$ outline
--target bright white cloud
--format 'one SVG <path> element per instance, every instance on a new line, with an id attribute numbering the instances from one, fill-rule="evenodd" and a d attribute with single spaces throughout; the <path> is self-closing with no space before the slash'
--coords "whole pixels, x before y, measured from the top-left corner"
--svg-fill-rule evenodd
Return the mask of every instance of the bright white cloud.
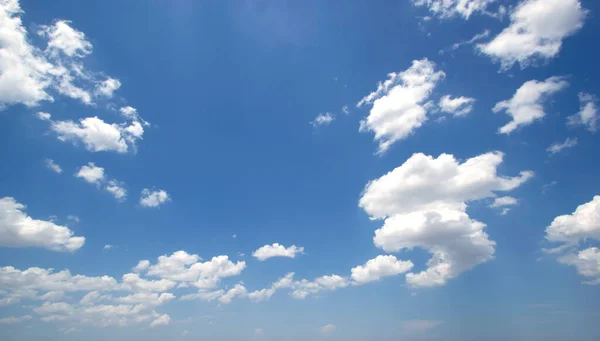
<path id="1" fill-rule="evenodd" d="M 321 113 L 312 121 L 310 123 L 314 128 L 321 126 L 328 125 L 334 121 L 334 118 L 332 114 L 328 113 Z"/>
<path id="2" fill-rule="evenodd" d="M 332 333 L 336 330 L 336 326 L 332 324 L 328 324 L 328 325 L 323 326 L 320 328 L 320 332 L 323 334 L 328 334 Z"/>
<path id="3" fill-rule="evenodd" d="M 138 263 L 132 270 L 136 273 L 138 273 L 146 271 L 150 266 L 150 261 L 148 260 L 142 260 L 138 262 Z"/>
<path id="4" fill-rule="evenodd" d="M 393 276 L 410 271 L 414 264 L 410 261 L 400 261 L 395 256 L 389 255 L 381 255 L 368 261 L 363 265 L 351 269 L 352 275 L 351 277 L 355 284 L 360 285 L 370 282 L 380 280 L 382 277 Z"/>
<path id="5" fill-rule="evenodd" d="M 291 285 L 292 290 L 291 296 L 297 299 L 303 299 L 310 294 L 316 294 L 324 290 L 331 291 L 349 286 L 350 282 L 348 278 L 343 277 L 333 274 L 335 275 L 327 275 L 317 278 L 312 282 L 305 279 L 298 281 L 294 281 Z"/>
<path id="6" fill-rule="evenodd" d="M 75 237 L 74 232 L 65 226 L 61 226 L 49 221 L 35 219 L 29 216 L 25 212 L 25 205 L 19 203 L 12 197 L 0 198 L 0 245 L 8 247 L 39 247 L 48 249 L 53 251 L 70 252 L 76 251 L 84 245 L 85 241 L 85 237 Z"/>
<path id="7" fill-rule="evenodd" d="M 76 174 L 76 178 L 77 177 L 81 178 L 90 183 L 95 184 L 99 184 L 105 177 L 104 168 L 96 166 L 93 162 L 89 162 L 88 165 L 82 166 Z"/>
<path id="8" fill-rule="evenodd" d="M 141 193 L 140 202 L 141 207 L 157 207 L 171 199 L 168 193 L 164 190 L 151 190 L 147 188 L 144 188 Z"/>
<path id="9" fill-rule="evenodd" d="M 127 120 L 137 122 L 141 122 L 144 126 L 148 126 L 151 124 L 150 123 L 146 121 L 138 114 L 137 109 L 130 106 L 120 107 L 119 111 L 121 114 L 121 116 Z"/>
<path id="10" fill-rule="evenodd" d="M 515 63 L 519 63 L 522 69 L 529 66 L 537 60 L 545 61 L 553 58 L 559 53 L 564 39 L 578 31 L 583 25 L 588 12 L 582 8 L 580 0 L 523 0 L 510 14 L 510 25 L 506 28 L 491 41 L 487 43 L 478 45 L 479 50 L 493 59 L 500 62 L 503 70 L 510 69 Z"/>
<path id="11" fill-rule="evenodd" d="M 148 280 L 141 278 L 138 274 L 131 273 L 123 275 L 122 280 L 124 287 L 132 291 L 137 292 L 165 292 L 175 287 L 178 284 L 174 281 L 166 279 L 154 280 Z"/>
<path id="12" fill-rule="evenodd" d="M 600 196 L 594 196 L 592 201 L 588 202 L 577 207 L 575 211 L 571 214 L 557 216 L 546 229 L 546 239 L 553 242 L 575 243 L 588 238 L 594 239 L 600 241 Z"/>
<path id="13" fill-rule="evenodd" d="M 71 141 L 74 143 L 83 143 L 88 150 L 93 152 L 108 151 L 114 151 L 120 153 L 125 153 L 131 148 L 135 149 L 135 144 L 137 140 L 142 138 L 143 130 L 138 122 L 132 122 L 130 126 L 125 125 L 111 124 L 106 123 L 97 117 L 87 117 L 78 122 L 70 121 L 54 121 L 51 126 L 51 129 L 58 134 L 58 139 L 64 142 Z"/>
<path id="14" fill-rule="evenodd" d="M 114 91 L 118 90 L 121 86 L 121 82 L 117 79 L 116 79 L 109 77 L 107 79 L 96 85 L 95 94 L 98 96 L 102 96 L 110 98 L 113 96 Z"/>
<path id="15" fill-rule="evenodd" d="M 592 95 L 585 93 L 579 93 L 580 106 L 580 110 L 577 114 L 568 117 L 567 124 L 573 126 L 578 125 L 582 125 L 586 126 L 589 131 L 594 132 L 597 130 L 597 122 L 599 118 L 598 109 L 598 101 L 596 97 Z"/>
<path id="16" fill-rule="evenodd" d="M 442 18 L 450 18 L 456 16 L 460 16 L 467 20 L 473 13 L 480 12 L 484 13 L 489 5 L 497 1 L 495 0 L 411 0 L 415 6 L 426 6 L 433 14 Z"/>
<path id="17" fill-rule="evenodd" d="M 455 116 L 462 116 L 466 115 L 472 111 L 475 100 L 474 98 L 464 97 L 463 96 L 454 98 L 448 95 L 441 97 L 438 105 L 441 111 L 442 112 L 451 114 Z"/>
<path id="18" fill-rule="evenodd" d="M 577 138 L 567 138 L 564 142 L 560 143 L 558 142 L 554 143 L 547 148 L 547 152 L 551 154 L 555 154 L 560 152 L 564 150 L 564 149 L 571 148 L 576 146 L 578 142 Z"/>
<path id="19" fill-rule="evenodd" d="M 41 31 L 39 33 L 47 37 L 48 39 L 48 43 L 47 50 L 52 54 L 56 56 L 60 53 L 64 53 L 67 57 L 84 57 L 92 52 L 92 44 L 86 40 L 84 33 L 74 29 L 69 25 L 70 21 L 61 20 L 50 26 L 43 26 Z"/>
<path id="20" fill-rule="evenodd" d="M 51 291 L 39 297 L 42 300 L 52 302 L 59 301 L 65 298 L 65 292 L 63 291 Z"/>
<path id="21" fill-rule="evenodd" d="M 236 284 L 233 288 L 224 293 L 223 295 L 218 298 L 219 302 L 223 304 L 230 304 L 234 298 L 239 297 L 244 297 L 247 295 L 247 291 L 245 287 L 241 284 Z"/>
<path id="22" fill-rule="evenodd" d="M 551 95 L 566 88 L 568 84 L 563 77 L 551 77 L 543 81 L 539 81 L 533 80 L 525 82 L 516 92 L 514 96 L 509 100 L 498 102 L 493 109 L 494 113 L 505 111 L 507 115 L 511 116 L 512 121 L 500 128 L 498 132 L 504 134 L 509 134 L 520 127 L 532 124 L 534 121 L 542 119 L 546 114 L 544 111 L 543 102 L 547 100 Z"/>
<path id="23" fill-rule="evenodd" d="M 32 318 L 33 317 L 29 315 L 26 315 L 22 316 L 11 316 L 3 318 L 0 318 L 0 325 L 2 324 L 6 325 L 7 324 L 15 324 L 20 323 L 31 320 Z"/>
<path id="24" fill-rule="evenodd" d="M 270 299 L 274 295 L 277 290 L 285 288 L 290 288 L 293 284 L 293 279 L 294 273 L 289 273 L 272 284 L 271 287 L 251 292 L 248 295 L 249 299 L 258 302 Z"/>
<path id="25" fill-rule="evenodd" d="M 496 208 L 509 206 L 513 206 L 518 204 L 518 199 L 508 196 L 502 196 L 504 197 L 499 197 L 494 199 L 493 203 L 489 206 L 492 208 Z"/>
<path id="26" fill-rule="evenodd" d="M 44 161 L 46 167 L 54 172 L 59 174 L 63 171 L 61 167 L 53 160 L 48 158 L 47 157 Z"/>
<path id="27" fill-rule="evenodd" d="M 363 98 L 356 106 L 360 107 L 367 104 L 372 104 L 369 115 L 360 123 L 360 131 L 370 131 L 375 133 L 375 140 L 379 142 L 378 153 L 383 153 L 395 142 L 406 138 L 427 121 L 427 112 L 431 104 L 426 103 L 437 83 L 445 77 L 444 71 L 436 71 L 436 65 L 427 59 L 413 61 L 409 69 L 399 73 L 390 73 L 388 80 L 379 83 L 376 90 Z"/>
<path id="28" fill-rule="evenodd" d="M 109 180 L 105 187 L 105 190 L 112 194 L 115 198 L 115 199 L 120 200 L 120 201 L 125 200 L 127 193 L 126 189 L 123 186 L 123 184 L 115 180 Z"/>
<path id="29" fill-rule="evenodd" d="M 53 269 L 31 268 L 22 271 L 10 266 L 0 268 L 0 288 L 15 291 L 15 290 L 54 291 L 72 292 L 81 291 L 112 291 L 121 288 L 115 279 L 108 276 L 94 277 L 90 277 L 82 275 L 71 275 L 70 271 L 64 270 L 55 273 Z"/>
<path id="30" fill-rule="evenodd" d="M 367 185 L 359 204 L 373 219 L 385 219 L 384 226 L 376 231 L 374 239 L 375 245 L 389 252 L 397 252 L 401 250 L 410 250 L 417 247 L 427 250 L 433 257 L 427 262 L 428 268 L 420 273 L 408 273 L 406 277 L 408 284 L 414 287 L 426 287 L 444 285 L 448 279 L 453 278 L 477 265 L 493 259 L 495 244 L 484 231 L 485 224 L 470 218 L 466 212 L 467 202 L 496 196 L 496 192 L 505 192 L 516 188 L 534 175 L 527 170 L 516 177 L 497 176 L 497 167 L 502 163 L 503 153 L 491 152 L 472 158 L 460 163 L 451 155 L 443 154 L 435 158 L 421 154 L 413 154 L 404 164 L 378 179 L 372 181 Z"/>
<path id="31" fill-rule="evenodd" d="M 38 119 L 45 121 L 50 121 L 51 119 L 51 114 L 46 112 L 38 112 L 35 114 Z"/>
<path id="32" fill-rule="evenodd" d="M 557 259 L 561 263 L 575 267 L 580 275 L 587 278 L 584 284 L 593 285 L 600 285 L 600 248 L 592 247 L 581 251 L 576 254 L 568 254 Z"/>
<path id="33" fill-rule="evenodd" d="M 116 301 L 120 303 L 131 304 L 143 304 L 151 306 L 156 306 L 164 304 L 176 298 L 172 293 L 161 293 L 160 295 L 157 293 L 144 292 L 140 292 L 130 295 L 116 298 Z"/>
<path id="34" fill-rule="evenodd" d="M 257 258 L 258 260 L 263 261 L 273 257 L 282 257 L 295 258 L 297 254 L 301 254 L 305 251 L 303 247 L 298 247 L 295 245 L 286 248 L 286 247 L 277 243 L 270 245 L 266 245 L 261 247 L 253 252 L 253 257 Z"/>

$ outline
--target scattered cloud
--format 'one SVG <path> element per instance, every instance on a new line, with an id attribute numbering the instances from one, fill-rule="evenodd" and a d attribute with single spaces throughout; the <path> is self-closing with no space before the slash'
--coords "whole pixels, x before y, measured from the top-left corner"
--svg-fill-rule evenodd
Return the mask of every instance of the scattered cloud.
<path id="1" fill-rule="evenodd" d="M 31 320 L 32 318 L 33 317 L 29 315 L 25 315 L 23 316 L 18 316 L 20 317 L 15 316 L 11 316 L 3 318 L 0 318 L 0 325 L 5 324 L 15 324 L 20 323 Z"/>
<path id="2" fill-rule="evenodd" d="M 490 31 L 486 29 L 481 33 L 477 34 L 470 39 L 468 40 L 459 42 L 452 45 L 452 50 L 457 50 L 461 47 L 467 45 L 471 45 L 481 40 L 486 38 L 490 36 Z M 444 53 L 443 49 L 441 52 Z"/>
<path id="3" fill-rule="evenodd" d="M 506 28 L 491 41 L 477 46 L 482 53 L 501 63 L 501 70 L 508 70 L 516 63 L 520 64 L 521 68 L 526 68 L 537 60 L 546 61 L 556 57 L 561 49 L 563 40 L 572 35 L 582 28 L 587 15 L 588 11 L 582 8 L 580 0 L 523 0 L 510 12 L 510 25 Z"/>
<path id="4" fill-rule="evenodd" d="M 166 202 L 172 200 L 168 193 L 164 190 L 160 189 L 161 190 L 151 190 L 147 188 L 144 188 L 141 193 L 140 202 L 141 207 L 152 207 L 152 208 L 160 206 Z"/>
<path id="5" fill-rule="evenodd" d="M 451 114 L 454 116 L 464 116 L 472 111 L 475 98 L 463 97 L 464 96 L 453 98 L 447 94 L 440 99 L 439 103 L 439 107 L 442 112 Z"/>
<path id="6" fill-rule="evenodd" d="M 25 205 L 18 203 L 13 197 L 5 197 L 0 199 L 0 245 L 7 247 L 39 247 L 48 249 L 53 251 L 68 252 L 76 251 L 84 245 L 85 241 L 85 237 L 75 237 L 74 232 L 65 226 L 61 226 L 49 221 L 35 219 L 29 216 L 25 212 Z"/>
<path id="7" fill-rule="evenodd" d="M 410 334 L 422 333 L 426 332 L 443 324 L 445 321 L 433 320 L 409 320 L 405 321 L 401 321 L 401 325 L 404 332 Z"/>
<path id="8" fill-rule="evenodd" d="M 574 266 L 579 274 L 580 275 L 588 279 L 583 283 L 590 285 L 600 285 L 600 250 L 596 247 L 592 247 L 581 251 L 575 254 L 575 253 L 568 254 L 558 258 L 558 261 L 563 264 Z"/>
<path id="9" fill-rule="evenodd" d="M 110 244 L 105 244 L 107 245 L 104 245 L 103 249 L 105 250 L 109 250 L 113 248 L 114 248 L 114 246 Z"/>
<path id="10" fill-rule="evenodd" d="M 597 130 L 597 122 L 599 117 L 598 112 L 598 101 L 596 96 L 585 93 L 579 93 L 580 106 L 580 110 L 577 114 L 568 117 L 567 124 L 571 126 L 582 125 L 586 126 L 589 131 L 594 132 Z"/>
<path id="11" fill-rule="evenodd" d="M 264 261 L 270 258 L 277 257 L 282 257 L 295 258 L 297 254 L 301 254 L 305 251 L 303 247 L 298 247 L 295 245 L 286 248 L 278 243 L 275 243 L 271 245 L 266 245 L 261 247 L 252 253 L 254 257 L 261 261 Z"/>
<path id="12" fill-rule="evenodd" d="M 551 189 L 558 184 L 558 181 L 550 181 L 552 182 L 543 185 L 542 188 L 542 194 L 545 194 Z"/>
<path id="13" fill-rule="evenodd" d="M 325 126 L 331 124 L 334 120 L 335 119 L 333 115 L 329 113 L 322 113 L 318 115 L 317 116 L 314 120 L 310 122 L 311 125 L 316 128 L 321 126 Z"/>
<path id="14" fill-rule="evenodd" d="M 69 26 L 70 21 L 60 20 L 53 25 L 49 26 L 42 26 L 42 28 L 39 32 L 39 34 L 48 38 L 47 51 L 52 55 L 57 56 L 62 53 L 69 57 L 84 57 L 92 52 L 92 44 L 86 40 L 84 33 L 76 30 Z"/>
<path id="15" fill-rule="evenodd" d="M 566 88 L 568 84 L 563 77 L 551 77 L 543 81 L 539 81 L 533 80 L 525 82 L 516 92 L 514 96 L 509 100 L 498 102 L 493 109 L 494 113 L 505 111 L 507 115 L 511 116 L 512 121 L 500 128 L 498 132 L 504 134 L 509 134 L 520 127 L 529 125 L 538 120 L 542 119 L 546 114 L 543 107 L 543 102 L 547 100 L 549 96 Z"/>
<path id="16" fill-rule="evenodd" d="M 86 182 L 97 185 L 99 188 L 102 187 L 119 201 L 124 201 L 127 193 L 123 183 L 113 179 L 107 180 L 104 170 L 104 168 L 97 166 L 92 162 L 89 162 L 88 165 L 81 166 L 79 170 L 74 176 L 84 179 Z"/>
<path id="17" fill-rule="evenodd" d="M 347 105 L 343 105 L 341 109 L 344 114 L 347 115 L 350 113 L 349 106 Z"/>
<path id="18" fill-rule="evenodd" d="M 383 277 L 389 276 L 393 276 L 410 271 L 414 264 L 410 261 L 400 261 L 395 256 L 389 255 L 381 255 L 368 261 L 363 265 L 351 269 L 352 275 L 351 277 L 355 285 L 361 285 L 370 282 L 379 280 Z"/>
<path id="19" fill-rule="evenodd" d="M 63 171 L 61 167 L 53 160 L 49 158 L 46 158 L 44 161 L 46 167 L 54 172 L 59 174 Z"/>
<path id="20" fill-rule="evenodd" d="M 567 138 L 564 142 L 560 143 L 558 142 L 554 143 L 547 148 L 547 152 L 551 154 L 556 154 L 564 150 L 564 149 L 571 148 L 576 146 L 578 142 L 577 138 Z"/>
<path id="21" fill-rule="evenodd" d="M 429 11 L 438 17 L 446 19 L 458 16 L 462 17 L 464 19 L 468 19 L 473 14 L 478 12 L 485 13 L 488 6 L 497 1 L 495 0 L 411 0 L 415 6 L 424 6 L 428 7 Z"/>
<path id="22" fill-rule="evenodd" d="M 116 79 L 109 77 L 97 85 L 95 91 L 96 95 L 111 98 L 113 95 L 114 91 L 118 90 L 121 86 L 121 82 L 117 79 Z"/>
<path id="23" fill-rule="evenodd" d="M 499 197 L 494 199 L 493 203 L 489 206 L 492 208 L 498 208 L 508 206 L 513 206 L 518 204 L 518 199 L 509 196 L 505 196 L 503 197 Z"/>
<path id="24" fill-rule="evenodd" d="M 125 200 L 127 193 L 126 189 L 122 186 L 125 186 L 121 182 L 114 180 L 109 180 L 105 186 L 105 190 L 112 194 L 117 200 L 121 201 Z"/>
<path id="25" fill-rule="evenodd" d="M 51 114 L 46 112 L 38 112 L 35 114 L 37 118 L 43 121 L 50 121 L 51 119 Z"/>

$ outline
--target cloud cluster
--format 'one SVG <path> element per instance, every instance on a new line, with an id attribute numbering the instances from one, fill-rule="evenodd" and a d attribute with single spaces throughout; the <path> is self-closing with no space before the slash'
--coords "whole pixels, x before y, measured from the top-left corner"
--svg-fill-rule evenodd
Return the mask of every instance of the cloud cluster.
<path id="1" fill-rule="evenodd" d="M 90 162 L 86 165 L 81 166 L 75 176 L 84 180 L 89 183 L 94 184 L 99 188 L 103 188 L 105 191 L 109 192 L 113 197 L 119 201 L 125 200 L 127 193 L 123 183 L 114 179 L 107 179 L 103 168 L 95 165 L 93 162 Z"/>
<path id="2" fill-rule="evenodd" d="M 484 13 L 489 5 L 497 1 L 498 0 L 411 0 L 415 6 L 426 6 L 433 14 L 442 18 L 450 18 L 455 16 L 459 16 L 468 19 L 473 14 L 477 12 Z"/>
<path id="3" fill-rule="evenodd" d="M 292 245 L 286 248 L 286 247 L 277 243 L 270 245 L 265 245 L 261 247 L 253 252 L 252 256 L 256 258 L 260 261 L 264 261 L 270 258 L 276 257 L 280 257 L 295 258 L 297 254 L 301 254 L 305 251 L 303 247 L 297 247 L 296 245 Z"/>

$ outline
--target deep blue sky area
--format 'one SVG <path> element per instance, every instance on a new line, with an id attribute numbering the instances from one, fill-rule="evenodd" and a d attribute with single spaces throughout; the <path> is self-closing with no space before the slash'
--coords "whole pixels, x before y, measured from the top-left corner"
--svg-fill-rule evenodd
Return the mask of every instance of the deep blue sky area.
<path id="1" fill-rule="evenodd" d="M 600 49 L 596 43 L 600 25 L 600 2 L 587 0 L 465 0 L 476 8 L 470 13 L 455 1 L 426 0 L 336 1 L 67 1 L 0 0 L 0 307 L 0 339 L 13 340 L 295 340 L 588 341 L 599 340 L 600 229 L 599 134 L 596 129 L 600 91 Z M 507 100 L 515 118 L 543 113 L 506 134 L 498 131 L 513 119 L 510 110 L 492 109 Z M 362 106 L 358 103 L 389 77 L 392 84 Z M 502 155 L 499 163 L 472 160 L 483 155 Z M 420 115 L 420 124 L 411 124 L 410 115 Z M 144 267 L 133 269 L 142 259 L 150 262 Z M 112 81 L 119 83 L 110 90 L 102 89 Z M 193 260 L 179 264 L 182 254 Z M 291 281 L 277 281 L 292 272 Z M 381 145 L 396 135 L 384 151 Z M 431 67 L 420 72 L 415 65 Z"/>

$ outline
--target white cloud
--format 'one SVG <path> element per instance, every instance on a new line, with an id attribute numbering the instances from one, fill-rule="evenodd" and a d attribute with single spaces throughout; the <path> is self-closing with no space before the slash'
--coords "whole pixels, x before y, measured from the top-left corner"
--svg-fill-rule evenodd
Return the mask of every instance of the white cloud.
<path id="1" fill-rule="evenodd" d="M 54 121 L 51 126 L 51 129 L 58 134 L 58 139 L 64 142 L 69 141 L 83 143 L 88 150 L 93 152 L 108 151 L 114 151 L 120 153 L 125 153 L 131 148 L 135 149 L 135 144 L 137 140 L 142 138 L 143 130 L 138 122 L 133 122 L 128 126 L 124 124 L 109 124 L 95 116 L 81 119 L 79 122 L 69 121 Z"/>
<path id="2" fill-rule="evenodd" d="M 508 206 L 513 206 L 518 204 L 518 200 L 516 198 L 508 196 L 503 196 L 505 197 L 499 197 L 494 199 L 493 203 L 489 206 L 492 208 L 496 208 Z"/>
<path id="3" fill-rule="evenodd" d="M 113 96 L 114 91 L 118 90 L 121 86 L 121 82 L 117 79 L 116 79 L 109 77 L 107 79 L 96 85 L 95 94 L 98 96 L 102 96 L 110 98 Z"/>
<path id="4" fill-rule="evenodd" d="M 600 285 L 600 248 L 592 247 L 581 251 L 576 254 L 568 254 L 557 259 L 561 263 L 575 267 L 580 275 L 589 279 L 583 283 L 585 284 L 592 285 Z"/>
<path id="5" fill-rule="evenodd" d="M 485 224 L 470 218 L 466 212 L 467 202 L 496 196 L 495 192 L 509 191 L 518 187 L 532 176 L 532 172 L 525 171 L 516 177 L 503 177 L 497 175 L 497 168 L 502 161 L 503 153 L 491 152 L 472 158 L 460 164 L 452 155 L 442 154 L 437 159 L 421 154 L 414 154 L 404 164 L 378 179 L 369 182 L 359 202 L 360 206 L 374 219 L 385 219 L 384 225 L 375 232 L 374 244 L 388 252 L 397 252 L 405 249 L 410 250 L 417 247 L 427 250 L 433 257 L 427 262 L 428 268 L 420 273 L 410 273 L 406 275 L 407 283 L 414 287 L 426 287 L 444 285 L 448 279 L 453 278 L 477 265 L 493 259 L 495 244 L 484 231 Z"/>
<path id="6" fill-rule="evenodd" d="M 202 290 L 195 294 L 190 294 L 181 296 L 179 300 L 192 300 L 196 299 L 208 302 L 213 301 L 219 298 L 225 294 L 225 290 L 219 289 L 221 290 L 210 291 L 206 291 Z"/>
<path id="7" fill-rule="evenodd" d="M 152 280 L 146 280 L 141 278 L 138 274 L 131 273 L 122 275 L 122 280 L 124 287 L 132 291 L 137 292 L 165 292 L 175 287 L 177 284 L 176 282 L 168 279 Z"/>
<path id="8" fill-rule="evenodd" d="M 140 292 L 130 295 L 116 298 L 116 301 L 120 303 L 131 304 L 143 304 L 151 306 L 156 306 L 164 304 L 176 298 L 172 293 L 161 293 L 160 295 L 157 293 L 144 292 Z"/>
<path id="9" fill-rule="evenodd" d="M 48 158 L 47 157 L 44 161 L 46 167 L 54 172 L 59 174 L 63 171 L 61 167 L 53 160 Z"/>
<path id="10" fill-rule="evenodd" d="M 35 114 L 38 119 L 45 121 L 50 121 L 51 119 L 51 114 L 46 112 L 38 112 Z"/>
<path id="11" fill-rule="evenodd" d="M 83 246 L 85 242 L 85 237 L 75 237 L 73 231 L 64 226 L 57 225 L 51 221 L 47 221 L 35 219 L 27 215 L 24 211 L 26 207 L 11 197 L 0 198 L 0 245 L 8 247 L 40 247 L 55 251 L 67 251 L 72 252 L 77 250 Z"/>
<path id="12" fill-rule="evenodd" d="M 229 290 L 225 293 L 218 299 L 220 303 L 225 304 L 230 304 L 235 297 L 244 297 L 247 295 L 247 291 L 245 287 L 241 284 L 236 284 L 233 288 Z"/>
<path id="13" fill-rule="evenodd" d="M 564 39 L 578 31 L 583 25 L 588 12 L 583 9 L 579 0 L 523 0 L 510 14 L 511 24 L 506 28 L 490 42 L 478 45 L 479 50 L 493 59 L 500 62 L 502 70 L 507 70 L 518 62 L 523 69 L 537 60 L 549 60 L 559 54 Z"/>
<path id="14" fill-rule="evenodd" d="M 370 131 L 375 133 L 375 140 L 379 142 L 378 153 L 383 153 L 395 142 L 406 138 L 427 121 L 427 112 L 431 104 L 426 103 L 437 83 L 445 77 L 444 72 L 435 70 L 437 65 L 427 59 L 413 61 L 412 66 L 408 69 L 399 73 L 390 73 L 388 80 L 379 83 L 377 90 L 364 97 L 356 106 L 360 107 L 366 104 L 372 104 L 369 115 L 360 123 L 360 131 Z"/>
<path id="15" fill-rule="evenodd" d="M 336 326 L 332 324 L 328 324 L 328 325 L 323 326 L 320 328 L 320 332 L 324 334 L 328 334 L 332 333 L 336 330 Z"/>
<path id="16" fill-rule="evenodd" d="M 563 143 L 559 143 L 559 142 L 554 143 L 547 148 L 547 151 L 551 154 L 555 154 L 560 152 L 567 148 L 571 148 L 576 146 L 578 142 L 577 138 L 567 138 Z"/>
<path id="17" fill-rule="evenodd" d="M 50 26 L 43 26 L 39 34 L 46 36 L 48 39 L 48 43 L 47 50 L 52 54 L 56 56 L 61 52 L 70 57 L 83 57 L 92 52 L 92 44 L 86 40 L 84 33 L 74 29 L 69 26 L 70 21 L 61 20 Z"/>
<path id="18" fill-rule="evenodd" d="M 320 277 L 316 279 L 312 282 L 305 279 L 298 281 L 294 281 L 291 285 L 292 290 L 291 296 L 297 299 L 303 299 L 310 294 L 316 294 L 321 291 L 328 290 L 330 291 L 346 287 L 350 285 L 350 281 L 346 278 L 333 274 L 335 275 L 327 275 Z"/>
<path id="19" fill-rule="evenodd" d="M 0 324 L 15 324 L 31 320 L 32 318 L 33 317 L 29 315 L 25 315 L 23 316 L 18 316 L 20 317 L 15 316 L 11 316 L 3 318 L 0 318 Z"/>
<path id="20" fill-rule="evenodd" d="M 121 288 L 115 279 L 108 276 L 94 277 L 90 277 L 82 275 L 71 275 L 70 271 L 66 270 L 55 273 L 53 269 L 31 268 L 22 271 L 10 266 L 0 268 L 0 288 L 14 291 L 19 290 L 61 291 L 65 292 L 88 291 L 111 291 Z"/>
<path id="21" fill-rule="evenodd" d="M 22 12 L 18 0 L 7 0 L 0 3 L 0 108 L 9 105 L 21 103 L 27 106 L 35 106 L 40 101 L 53 101 L 52 96 L 45 91 L 51 82 L 49 73 L 53 66 L 42 56 L 40 51 L 28 43 L 27 30 L 23 27 L 21 17 Z"/>
<path id="22" fill-rule="evenodd" d="M 123 184 L 115 180 L 109 180 L 105 187 L 105 190 L 112 194 L 115 198 L 115 199 L 120 200 L 120 201 L 125 200 L 127 192 L 125 188 L 124 189 Z"/>
<path id="23" fill-rule="evenodd" d="M 103 249 L 105 250 L 109 250 L 113 248 L 114 246 L 110 244 L 105 244 L 107 245 L 104 245 Z"/>
<path id="24" fill-rule="evenodd" d="M 293 245 L 287 248 L 277 243 L 270 245 L 266 245 L 261 247 L 253 252 L 253 257 L 257 258 L 258 260 L 263 261 L 273 257 L 282 257 L 295 258 L 297 254 L 301 254 L 304 252 L 304 248 Z"/>
<path id="25" fill-rule="evenodd" d="M 439 107 L 442 112 L 451 114 L 455 116 L 462 116 L 466 115 L 472 111 L 475 98 L 463 97 L 464 96 L 453 98 L 447 94 L 440 99 L 439 103 Z"/>
<path id="26" fill-rule="evenodd" d="M 542 119 L 546 114 L 543 107 L 543 103 L 549 96 L 566 88 L 568 84 L 563 77 L 551 77 L 543 81 L 539 81 L 533 80 L 525 82 L 516 92 L 514 96 L 509 100 L 498 102 L 493 109 L 494 113 L 505 111 L 507 115 L 511 116 L 512 121 L 498 129 L 498 133 L 508 134 L 520 127 L 532 124 L 534 121 Z"/>
<path id="27" fill-rule="evenodd" d="M 248 295 L 249 299 L 258 302 L 270 299 L 275 293 L 278 289 L 288 288 L 292 287 L 293 283 L 293 279 L 294 273 L 288 273 L 270 286 L 272 287 L 251 292 Z"/>
<path id="28" fill-rule="evenodd" d="M 597 122 L 599 118 L 598 111 L 597 97 L 586 93 L 579 93 L 580 106 L 580 110 L 577 114 L 568 117 L 567 124 L 572 126 L 577 125 L 585 125 L 589 131 L 594 132 L 597 130 Z"/>
<path id="29" fill-rule="evenodd" d="M 427 6 L 431 12 L 442 18 L 450 18 L 456 16 L 460 16 L 467 20 L 473 13 L 480 12 L 484 13 L 489 5 L 497 1 L 495 0 L 411 0 L 415 6 Z"/>
<path id="30" fill-rule="evenodd" d="M 452 50 L 456 50 L 465 45 L 469 45 L 473 44 L 478 41 L 488 37 L 490 35 L 490 31 L 486 29 L 481 33 L 477 34 L 470 39 L 468 40 L 459 42 L 452 45 Z M 443 54 L 444 51 L 442 49 L 441 53 Z"/>
<path id="31" fill-rule="evenodd" d="M 138 273 L 146 271 L 150 266 L 150 261 L 148 260 L 142 260 L 138 262 L 138 263 L 132 270 L 136 273 Z"/>
<path id="32" fill-rule="evenodd" d="M 65 296 L 65 295 L 64 291 L 50 291 L 41 296 L 40 297 L 41 300 L 53 302 L 62 300 Z"/>
<path id="33" fill-rule="evenodd" d="M 171 199 L 168 193 L 164 190 L 151 190 L 147 188 L 144 188 L 141 193 L 140 201 L 140 205 L 144 207 L 157 207 Z"/>
<path id="34" fill-rule="evenodd" d="M 393 276 L 410 271 L 414 264 L 410 261 L 400 261 L 395 256 L 389 255 L 381 255 L 368 261 L 363 265 L 351 269 L 352 274 L 352 278 L 355 284 L 360 285 L 373 281 L 377 281 L 383 277 L 389 276 Z"/>
<path id="35" fill-rule="evenodd" d="M 121 114 L 126 120 L 133 121 L 141 122 L 144 126 L 148 126 L 151 124 L 150 123 L 141 118 L 142 117 L 138 114 L 137 109 L 130 106 L 124 106 L 126 107 L 121 107 L 119 110 Z"/>
<path id="36" fill-rule="evenodd" d="M 166 314 L 163 314 L 154 320 L 150 325 L 151 329 L 152 328 L 159 326 L 166 325 L 170 324 L 171 320 L 170 316 Z"/>
<path id="37" fill-rule="evenodd" d="M 594 196 L 593 200 L 577 207 L 575 211 L 571 214 L 557 216 L 546 229 L 546 239 L 553 242 L 575 243 L 588 238 L 594 239 L 600 241 L 600 196 Z"/>
<path id="38" fill-rule="evenodd" d="M 317 116 L 313 121 L 309 122 L 314 128 L 321 126 L 328 125 L 334 121 L 334 118 L 332 114 L 328 113 L 322 113 L 318 115 Z"/>
<path id="39" fill-rule="evenodd" d="M 444 321 L 432 320 L 408 320 L 401 322 L 401 326 L 404 332 L 409 334 L 420 333 L 428 331 L 444 323 Z"/>
<path id="40" fill-rule="evenodd" d="M 79 170 L 75 176 L 81 178 L 90 183 L 95 184 L 99 184 L 105 177 L 104 168 L 96 166 L 93 162 L 89 162 L 88 165 L 81 166 Z"/>
<path id="41" fill-rule="evenodd" d="M 343 105 L 341 111 L 342 109 L 342 112 L 346 115 L 348 115 L 350 113 L 348 105 Z"/>

